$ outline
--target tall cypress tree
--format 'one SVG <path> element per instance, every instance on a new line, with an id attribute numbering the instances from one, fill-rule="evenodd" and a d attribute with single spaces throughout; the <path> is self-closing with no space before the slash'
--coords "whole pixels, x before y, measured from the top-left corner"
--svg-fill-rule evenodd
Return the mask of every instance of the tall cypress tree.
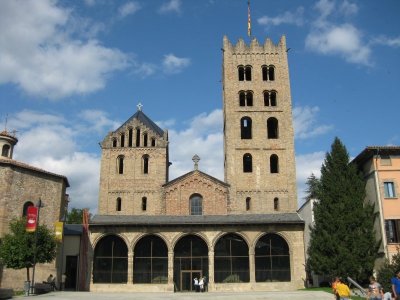
<path id="1" fill-rule="evenodd" d="M 345 147 L 339 139 L 336 137 L 331 147 L 331 152 L 327 153 L 321 169 L 321 175 L 316 193 L 318 201 L 314 207 L 314 219 L 315 223 L 311 231 L 310 245 L 308 250 L 309 258 L 308 264 L 316 274 L 322 274 L 345 277 L 349 276 L 360 281 L 366 280 L 373 270 L 374 262 L 377 257 L 378 247 L 374 232 L 374 207 L 365 203 L 365 183 L 361 174 L 357 171 L 357 167 L 349 162 L 349 155 Z"/>

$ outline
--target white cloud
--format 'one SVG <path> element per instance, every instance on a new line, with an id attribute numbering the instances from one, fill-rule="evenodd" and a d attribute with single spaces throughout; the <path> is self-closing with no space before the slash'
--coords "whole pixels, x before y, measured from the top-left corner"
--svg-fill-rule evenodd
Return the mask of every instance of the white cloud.
<path id="1" fill-rule="evenodd" d="M 305 106 L 307 107 L 296 107 L 293 109 L 293 113 L 295 136 L 296 139 L 306 139 L 322 135 L 333 129 L 333 125 L 316 125 L 317 119 L 317 115 L 319 111 L 319 107 L 311 107 Z"/>
<path id="2" fill-rule="evenodd" d="M 326 153 L 322 152 L 316 152 L 308 154 L 296 155 L 296 174 L 297 180 L 298 202 L 300 207 L 304 201 L 306 194 L 307 187 L 306 182 L 308 177 L 312 174 L 319 178 L 320 176 L 320 172 L 322 164 L 324 161 Z"/>
<path id="3" fill-rule="evenodd" d="M 258 24 L 263 25 L 270 26 L 268 25 L 277 26 L 283 24 L 291 24 L 299 26 L 303 25 L 303 17 L 304 9 L 303 7 L 299 7 L 294 13 L 287 11 L 275 17 L 271 17 L 265 16 L 262 17 L 257 20 Z"/>
<path id="4" fill-rule="evenodd" d="M 170 0 L 170 1 L 163 4 L 159 9 L 159 13 L 168 13 L 172 12 L 179 13 L 181 12 L 181 0 Z"/>
<path id="5" fill-rule="evenodd" d="M 348 2 L 350 1 L 344 0 L 346 1 L 343 1 L 339 8 L 341 13 L 347 16 L 350 16 L 358 13 L 358 6 L 354 3 Z"/>
<path id="6" fill-rule="evenodd" d="M 362 42 L 362 33 L 350 24 L 341 24 L 343 25 L 331 26 L 329 28 L 317 29 L 311 32 L 306 39 L 306 48 L 313 51 L 323 54 L 332 55 L 338 55 L 345 59 L 348 62 L 366 65 L 371 65 L 370 55 L 371 51 L 369 47 Z"/>
<path id="7" fill-rule="evenodd" d="M 139 3 L 135 2 L 128 2 L 123 5 L 119 7 L 118 11 L 119 15 L 120 18 L 124 18 L 129 15 L 131 15 L 138 11 L 141 7 Z"/>
<path id="8" fill-rule="evenodd" d="M 374 44 L 382 45 L 397 48 L 395 47 L 400 47 L 400 37 L 390 38 L 386 36 L 382 35 L 376 38 L 372 39 L 371 43 Z"/>
<path id="9" fill-rule="evenodd" d="M 124 69 L 128 66 L 128 57 L 120 51 L 102 46 L 98 41 L 93 39 L 85 40 L 73 39 L 74 33 L 68 25 L 77 21 L 71 15 L 71 10 L 57 6 L 55 1 L 48 0 L 38 1 L 33 0 L 21 1 L 4 0 L 0 12 L 0 83 L 13 83 L 30 95 L 52 99 L 58 99 L 78 94 L 90 93 L 105 87 L 107 77 L 113 72 Z"/>
<path id="10" fill-rule="evenodd" d="M 180 58 L 176 56 L 173 54 L 169 54 L 164 56 L 164 59 L 162 63 L 164 68 L 164 72 L 168 74 L 171 74 L 180 73 L 182 70 L 190 65 L 190 59 L 188 58 Z"/>

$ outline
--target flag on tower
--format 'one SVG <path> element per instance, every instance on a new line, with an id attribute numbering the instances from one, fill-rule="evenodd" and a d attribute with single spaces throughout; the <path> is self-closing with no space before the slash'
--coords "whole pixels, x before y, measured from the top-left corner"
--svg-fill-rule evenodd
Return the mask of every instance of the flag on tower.
<path id="1" fill-rule="evenodd" d="M 247 33 L 250 38 L 251 35 L 251 23 L 250 8 L 250 1 L 248 0 L 248 29 Z"/>

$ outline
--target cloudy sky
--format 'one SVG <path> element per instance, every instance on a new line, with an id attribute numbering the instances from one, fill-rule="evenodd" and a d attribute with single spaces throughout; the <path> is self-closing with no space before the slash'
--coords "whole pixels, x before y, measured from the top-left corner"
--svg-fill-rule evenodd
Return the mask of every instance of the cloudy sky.
<path id="1" fill-rule="evenodd" d="M 71 207 L 89 207 L 92 213 L 97 211 L 100 152 L 99 143 L 108 132 L 118 127 L 137 111 L 137 103 L 142 102 L 144 112 L 164 129 L 169 129 L 171 170 L 171 179 L 193 170 L 192 155 L 199 154 L 201 171 L 223 180 L 222 103 L 221 85 L 222 39 L 225 34 L 233 44 L 241 37 L 247 42 L 247 0 L 137 0 L 133 1 L 113 0 L 58 1 L 54 0 L 1 0 L 0 5 L 0 128 L 16 132 L 19 141 L 15 150 L 15 159 L 68 177 L 70 184 Z M 305 179 L 312 173 L 318 175 L 323 160 L 335 136 L 342 140 L 352 158 L 370 145 L 400 145 L 400 133 L 398 124 L 399 98 L 396 92 L 400 81 L 400 2 L 396 0 L 362 0 L 277 1 L 251 0 L 252 35 L 262 43 L 268 37 L 277 43 L 283 33 L 287 39 L 294 119 L 299 205 L 303 203 Z"/>

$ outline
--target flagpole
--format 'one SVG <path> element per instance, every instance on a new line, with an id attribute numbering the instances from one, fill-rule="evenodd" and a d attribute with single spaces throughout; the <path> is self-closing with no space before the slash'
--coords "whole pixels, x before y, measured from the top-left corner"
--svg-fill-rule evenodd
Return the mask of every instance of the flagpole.
<path id="1" fill-rule="evenodd" d="M 251 40 L 251 22 L 250 7 L 250 0 L 247 1 L 248 7 L 248 20 L 247 24 L 248 23 L 247 30 L 248 38 L 249 36 Z"/>

